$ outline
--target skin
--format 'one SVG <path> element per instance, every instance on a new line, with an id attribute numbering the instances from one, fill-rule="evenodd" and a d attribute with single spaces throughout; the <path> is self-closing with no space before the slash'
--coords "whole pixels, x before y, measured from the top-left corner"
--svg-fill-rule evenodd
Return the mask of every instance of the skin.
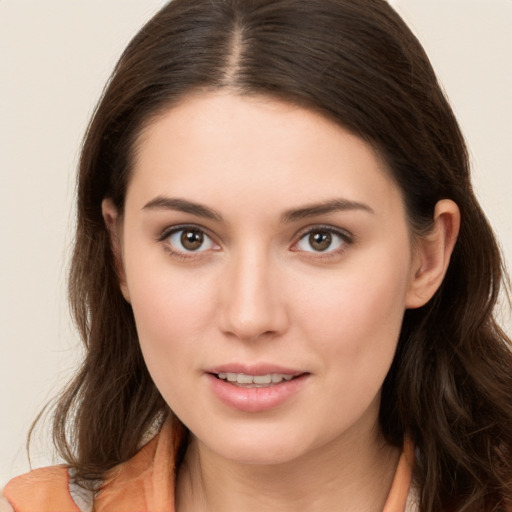
<path id="1" fill-rule="evenodd" d="M 151 375 L 167 403 L 190 430 L 192 440 L 177 478 L 177 511 L 383 510 L 400 452 L 384 443 L 378 422 L 381 386 L 393 359 L 404 311 L 427 302 L 442 281 L 458 231 L 459 213 L 452 201 L 438 202 L 432 232 L 420 239 L 413 237 L 408 224 L 401 192 L 377 153 L 365 142 L 317 113 L 267 98 L 250 98 L 219 92 L 193 94 L 152 122 L 141 136 L 122 216 L 108 199 L 103 202 L 103 214 L 115 244 L 122 292 L 133 308 L 143 354 Z M 305 374 L 300 388 L 279 406 L 256 412 L 240 411 L 223 403 L 212 390 L 208 369 L 228 363 L 279 365 Z M 182 244 L 182 224 L 203 234 L 203 244 L 193 251 Z M 343 200 L 341 209 L 305 213 L 303 208 Z M 169 198 L 201 205 L 216 213 L 208 218 L 197 209 L 182 211 L 184 205 Z M 329 237 L 326 247 L 317 245 L 311 236 Z"/>

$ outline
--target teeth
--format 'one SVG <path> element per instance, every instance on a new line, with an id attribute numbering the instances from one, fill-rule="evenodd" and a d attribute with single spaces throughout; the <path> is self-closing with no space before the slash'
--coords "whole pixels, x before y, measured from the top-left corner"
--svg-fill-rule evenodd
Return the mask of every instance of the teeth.
<path id="1" fill-rule="evenodd" d="M 253 376 L 249 375 L 242 374 L 238 374 L 236 379 L 237 383 L 242 384 L 250 384 L 254 383 L 253 378 Z"/>
<path id="2" fill-rule="evenodd" d="M 272 381 L 272 376 L 269 374 L 265 375 L 259 376 L 254 376 L 253 378 L 253 382 L 256 384 L 270 384 Z"/>
<path id="3" fill-rule="evenodd" d="M 288 374 L 275 374 L 277 373 L 262 375 L 251 375 L 240 373 L 221 372 L 217 374 L 219 379 L 245 386 L 254 385 L 251 387 L 263 387 L 270 384 L 271 385 L 280 383 L 284 381 L 289 381 L 293 379 L 293 376 Z"/>

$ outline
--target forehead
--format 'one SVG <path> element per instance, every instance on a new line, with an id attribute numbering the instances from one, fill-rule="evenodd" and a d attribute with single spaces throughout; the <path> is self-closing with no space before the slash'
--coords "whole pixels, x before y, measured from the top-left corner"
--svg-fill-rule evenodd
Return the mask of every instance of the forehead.
<path id="1" fill-rule="evenodd" d="M 355 201 L 371 201 L 377 209 L 400 198 L 400 192 L 379 154 L 367 143 L 324 116 L 307 109 L 265 97 L 248 97 L 219 92 L 194 94 L 172 107 L 148 124 L 139 139 L 127 199 L 147 200 L 157 195 L 169 195 L 175 197 L 189 197 L 202 202 L 229 201 L 246 207 L 259 201 L 259 207 L 274 205 L 284 208 L 329 199 L 334 195 Z"/>

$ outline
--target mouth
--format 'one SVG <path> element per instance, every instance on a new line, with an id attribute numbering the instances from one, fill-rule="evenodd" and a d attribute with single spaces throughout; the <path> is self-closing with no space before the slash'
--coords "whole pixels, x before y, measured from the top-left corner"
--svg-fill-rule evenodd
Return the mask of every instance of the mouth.
<path id="1" fill-rule="evenodd" d="M 249 388 L 259 388 L 276 386 L 284 382 L 288 382 L 305 374 L 270 373 L 259 375 L 252 375 L 243 373 L 221 372 L 216 373 L 211 374 L 218 379 L 238 387 Z"/>
<path id="2" fill-rule="evenodd" d="M 300 395 L 302 389 L 306 387 L 311 373 L 273 365 L 262 364 L 249 366 L 234 363 L 215 368 L 211 368 L 205 372 L 212 392 L 222 403 L 230 408 L 249 413 L 257 413 L 270 410 L 288 403 L 292 403 L 293 398 Z"/>

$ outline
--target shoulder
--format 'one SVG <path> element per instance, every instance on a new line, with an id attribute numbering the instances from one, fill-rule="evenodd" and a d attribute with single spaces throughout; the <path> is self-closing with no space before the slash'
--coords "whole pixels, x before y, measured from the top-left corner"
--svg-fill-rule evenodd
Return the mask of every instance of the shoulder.
<path id="1" fill-rule="evenodd" d="M 70 480 L 67 466 L 53 466 L 37 469 L 17 477 L 8 482 L 3 492 L 1 504 L 0 512 L 14 511 L 19 512 L 52 512 L 59 510 L 70 512 L 81 512 L 70 493 Z"/>

